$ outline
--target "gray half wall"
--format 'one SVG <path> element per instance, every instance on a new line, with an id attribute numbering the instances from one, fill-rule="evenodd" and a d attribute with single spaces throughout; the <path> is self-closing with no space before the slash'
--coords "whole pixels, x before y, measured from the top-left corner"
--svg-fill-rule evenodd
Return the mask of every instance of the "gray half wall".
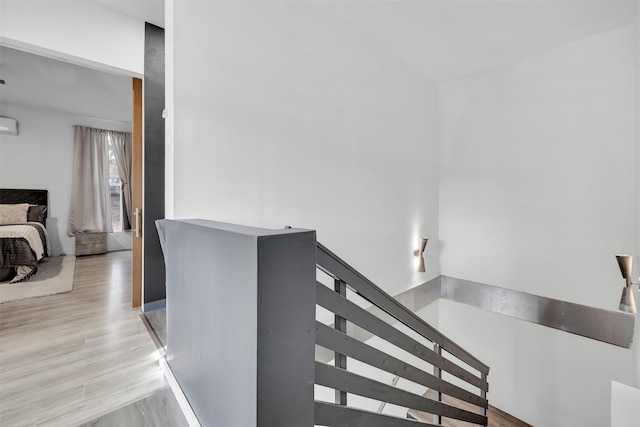
<path id="1" fill-rule="evenodd" d="M 167 357 L 168 365 L 199 420 L 202 426 L 313 426 L 316 275 L 316 248 L 315 231 L 290 229 L 268 230 L 201 220 L 165 220 L 167 264 Z"/>

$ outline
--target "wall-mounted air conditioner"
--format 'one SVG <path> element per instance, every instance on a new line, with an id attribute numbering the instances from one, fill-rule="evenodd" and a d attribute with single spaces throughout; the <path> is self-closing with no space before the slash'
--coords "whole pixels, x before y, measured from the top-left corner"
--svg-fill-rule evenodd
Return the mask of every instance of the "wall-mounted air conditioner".
<path id="1" fill-rule="evenodd" d="M 11 135 L 18 135 L 18 122 L 14 119 L 4 117 L 0 117 L 0 134 Z"/>

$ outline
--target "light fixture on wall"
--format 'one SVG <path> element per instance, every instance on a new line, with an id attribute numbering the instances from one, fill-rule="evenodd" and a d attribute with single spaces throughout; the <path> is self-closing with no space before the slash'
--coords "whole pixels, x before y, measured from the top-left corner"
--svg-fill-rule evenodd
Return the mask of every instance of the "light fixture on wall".
<path id="1" fill-rule="evenodd" d="M 632 266 L 633 258 L 631 255 L 621 254 L 615 254 L 622 276 L 627 281 L 623 290 L 620 302 L 619 309 L 629 313 L 636 313 L 636 308 L 633 293 L 633 285 L 640 285 L 640 283 L 632 282 Z"/>
<path id="2" fill-rule="evenodd" d="M 18 135 L 18 123 L 15 119 L 4 117 L 0 117 L 0 134 L 11 135 Z"/>
<path id="3" fill-rule="evenodd" d="M 415 255 L 413 256 L 419 257 L 419 263 L 418 272 L 424 272 L 426 271 L 424 258 L 424 252 L 426 248 L 426 246 L 428 242 L 428 238 L 424 237 L 421 237 L 420 241 L 420 245 L 418 249 L 414 250 L 413 254 Z"/>

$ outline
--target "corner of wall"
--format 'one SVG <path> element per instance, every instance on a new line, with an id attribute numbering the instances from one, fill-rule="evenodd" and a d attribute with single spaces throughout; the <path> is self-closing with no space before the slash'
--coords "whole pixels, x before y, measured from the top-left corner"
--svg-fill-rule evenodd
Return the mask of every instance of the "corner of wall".
<path id="1" fill-rule="evenodd" d="M 639 0 L 636 7 L 635 30 L 635 49 L 636 71 L 636 165 L 636 195 L 640 194 L 640 0 Z M 640 388 L 640 313 L 636 317 L 636 323 L 633 349 L 633 353 L 635 372 L 635 385 Z M 637 197 L 636 212 L 636 267 L 638 267 L 638 260 L 640 260 L 640 197 Z"/>
<path id="2" fill-rule="evenodd" d="M 174 112 L 174 51 L 173 10 L 174 6 L 172 0 L 165 0 L 165 113 L 166 111 L 165 124 L 165 218 L 174 219 Z"/>

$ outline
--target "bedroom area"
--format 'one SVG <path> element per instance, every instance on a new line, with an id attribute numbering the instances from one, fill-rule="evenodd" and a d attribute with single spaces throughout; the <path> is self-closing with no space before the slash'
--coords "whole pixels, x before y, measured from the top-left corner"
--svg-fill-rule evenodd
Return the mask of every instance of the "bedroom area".
<path id="1" fill-rule="evenodd" d="M 160 373 L 157 349 L 134 304 L 132 288 L 132 230 L 125 213 L 127 202 L 117 160 L 119 140 L 132 133 L 132 75 L 102 71 L 0 45 L 0 116 L 13 119 L 18 123 L 17 134 L 0 134 L 0 228 L 12 228 L 14 238 L 2 238 L 0 300 L 0 426 L 53 425 L 65 426 L 79 425 L 165 388 L 167 383 Z M 77 145 L 89 147 L 101 145 L 108 154 L 101 159 L 103 179 L 97 180 L 95 173 L 79 173 L 75 158 L 81 157 Z M 71 200 L 82 193 L 82 185 L 101 181 L 104 186 L 102 220 L 82 207 L 82 202 Z M 27 240 L 34 240 L 35 251 Z M 89 151 L 84 157 L 96 157 Z"/>
<path id="2" fill-rule="evenodd" d="M 126 179 L 121 179 L 120 172 L 130 168 L 130 144 L 132 108 L 131 78 L 103 72 L 62 61 L 2 46 L 0 50 L 0 100 L 0 117 L 15 120 L 16 129 L 0 133 L 0 222 L 7 235 L 3 235 L 3 261 L 0 280 L 0 303 L 71 291 L 76 256 L 131 250 L 131 220 L 126 207 L 128 200 Z M 80 159 L 95 157 L 97 151 L 104 151 L 107 155 L 97 160 L 97 166 L 90 170 L 87 161 Z M 22 222 L 43 224 L 46 232 L 26 231 Z M 95 181 L 99 181 L 102 198 L 90 200 Z M 118 157 L 118 146 L 129 145 L 129 154 Z M 95 145 L 102 148 L 80 153 L 78 147 Z M 27 247 L 19 254 L 21 245 L 32 240 L 31 251 Z"/>

